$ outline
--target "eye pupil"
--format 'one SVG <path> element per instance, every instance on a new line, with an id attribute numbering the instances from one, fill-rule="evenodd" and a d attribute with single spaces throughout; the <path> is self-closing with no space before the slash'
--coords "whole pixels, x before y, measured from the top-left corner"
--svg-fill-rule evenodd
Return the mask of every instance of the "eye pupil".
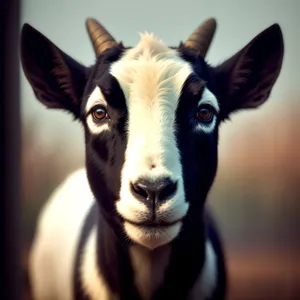
<path id="1" fill-rule="evenodd" d="M 197 119 L 203 122 L 210 122 L 212 119 L 214 115 L 214 113 L 212 109 L 211 108 L 203 107 L 205 108 L 200 108 L 197 113 Z"/>
<path id="2" fill-rule="evenodd" d="M 95 109 L 94 110 L 92 113 L 92 117 L 93 115 L 94 120 L 99 121 L 105 118 L 106 116 L 106 112 L 104 108 L 99 107 Z"/>

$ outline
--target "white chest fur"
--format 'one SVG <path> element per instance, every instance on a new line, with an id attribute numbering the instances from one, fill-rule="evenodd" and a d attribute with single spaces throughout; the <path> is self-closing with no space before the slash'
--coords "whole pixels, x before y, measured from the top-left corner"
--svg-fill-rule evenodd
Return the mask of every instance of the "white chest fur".
<path id="1" fill-rule="evenodd" d="M 151 251 L 141 246 L 132 246 L 130 249 L 130 254 L 135 276 L 135 283 L 143 300 L 148 300 L 164 281 L 164 274 L 169 262 L 170 252 L 170 247 L 168 246 L 159 247 L 153 251 Z M 204 300 L 211 295 L 216 285 L 217 267 L 215 254 L 212 246 L 210 242 L 206 242 L 205 257 L 204 265 L 202 271 L 199 275 L 195 284 L 189 295 L 189 300 Z"/>
<path id="2" fill-rule="evenodd" d="M 210 242 L 206 242 L 205 257 L 204 265 L 202 271 L 199 276 L 190 294 L 189 300 L 204 300 L 211 296 L 216 286 L 217 280 L 217 266 L 216 255 L 212 246 Z"/>
<path id="3" fill-rule="evenodd" d="M 135 283 L 142 298 L 146 300 L 150 299 L 153 294 L 164 281 L 164 276 L 165 270 L 168 265 L 170 254 L 170 246 L 163 246 L 158 248 L 151 251 L 148 249 L 137 245 L 133 245 L 135 246 L 131 246 L 130 251 L 131 262 L 134 270 L 135 278 Z"/>

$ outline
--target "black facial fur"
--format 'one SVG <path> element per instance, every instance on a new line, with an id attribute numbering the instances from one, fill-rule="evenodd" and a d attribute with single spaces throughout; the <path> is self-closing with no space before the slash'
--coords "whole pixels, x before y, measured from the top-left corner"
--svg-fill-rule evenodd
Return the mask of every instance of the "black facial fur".
<path id="1" fill-rule="evenodd" d="M 203 92 L 204 88 L 208 88 L 214 95 L 215 91 L 213 77 L 208 66 L 202 58 L 194 55 L 186 49 L 181 49 L 181 54 L 182 58 L 188 61 L 192 65 L 194 72 L 186 81 L 183 86 L 179 103 L 176 113 L 177 139 L 178 148 L 180 151 L 186 197 L 190 204 L 189 214 L 195 214 L 196 219 L 200 217 L 202 212 L 202 207 L 210 188 L 216 174 L 218 157 L 217 153 L 218 143 L 218 126 L 219 124 L 218 115 L 216 115 L 216 125 L 212 133 L 207 133 L 194 130 L 195 125 L 198 121 L 195 119 L 198 104 Z"/>
<path id="2" fill-rule="evenodd" d="M 86 163 L 88 176 L 91 187 L 102 209 L 102 213 L 111 220 L 115 214 L 115 208 L 114 203 L 119 197 L 121 169 L 124 162 L 124 155 L 127 142 L 127 137 L 125 129 L 125 124 L 127 117 L 127 112 L 125 98 L 117 80 L 113 76 L 109 74 L 109 67 L 114 61 L 118 60 L 121 55 L 123 50 L 120 48 L 114 48 L 106 51 L 98 58 L 95 66 L 91 71 L 91 75 L 86 87 L 81 107 L 81 112 L 82 119 L 85 129 L 86 155 Z M 101 91 L 105 97 L 107 104 L 107 111 L 109 118 L 107 121 L 110 130 L 97 135 L 92 135 L 86 125 L 85 112 L 85 107 L 90 94 L 96 87 L 100 87 Z"/>

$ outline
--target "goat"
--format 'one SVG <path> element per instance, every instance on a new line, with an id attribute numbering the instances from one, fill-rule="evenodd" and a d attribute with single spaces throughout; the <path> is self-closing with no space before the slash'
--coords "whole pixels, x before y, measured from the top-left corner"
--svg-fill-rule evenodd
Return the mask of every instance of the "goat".
<path id="1" fill-rule="evenodd" d="M 96 54 L 96 63 L 90 67 L 83 66 L 61 50 L 37 30 L 27 24 L 23 25 L 21 36 L 21 59 L 24 72 L 38 100 L 47 107 L 66 110 L 82 123 L 84 129 L 86 152 L 86 167 L 70 175 L 57 189 L 46 204 L 40 215 L 30 256 L 30 275 L 34 296 L 36 300 L 59 299 L 67 300 L 74 299 L 126 300 L 149 299 L 225 299 L 228 282 L 223 242 L 205 202 L 216 174 L 218 157 L 218 133 L 220 124 L 238 110 L 259 107 L 267 100 L 280 72 L 283 59 L 284 45 L 280 26 L 275 24 L 264 30 L 234 55 L 217 66 L 211 66 L 204 60 L 216 29 L 216 19 L 209 19 L 196 29 L 185 42 L 181 42 L 178 47 L 169 47 L 153 34 L 143 33 L 136 47 L 125 47 L 122 43 L 118 43 L 104 27 L 94 19 L 87 19 L 86 25 Z"/>

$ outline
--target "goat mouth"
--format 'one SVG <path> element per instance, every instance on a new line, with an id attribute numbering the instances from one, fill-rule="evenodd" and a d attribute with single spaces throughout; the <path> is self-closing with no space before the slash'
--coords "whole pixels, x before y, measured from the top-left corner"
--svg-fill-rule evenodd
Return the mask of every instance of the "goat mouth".
<path id="1" fill-rule="evenodd" d="M 182 221 L 182 219 L 179 219 L 172 222 L 158 221 L 152 221 L 136 222 L 126 219 L 123 220 L 135 226 L 147 228 L 155 228 L 170 227 Z"/>

